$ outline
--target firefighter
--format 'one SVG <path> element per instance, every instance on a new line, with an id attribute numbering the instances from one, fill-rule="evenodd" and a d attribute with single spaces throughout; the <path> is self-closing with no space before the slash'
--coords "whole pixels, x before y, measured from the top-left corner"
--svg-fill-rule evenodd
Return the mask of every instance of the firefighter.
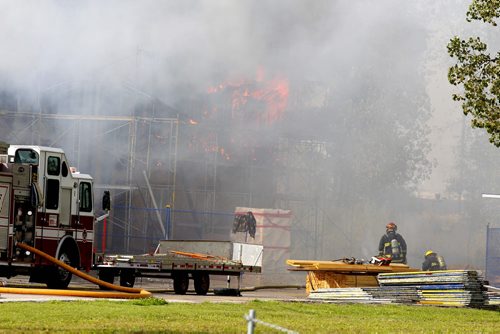
<path id="1" fill-rule="evenodd" d="M 422 270 L 425 271 L 446 270 L 447 270 L 447 267 L 444 258 L 440 255 L 431 250 L 427 250 L 425 254 L 425 260 L 422 265 Z"/>
<path id="2" fill-rule="evenodd" d="M 391 259 L 391 263 L 402 263 L 406 264 L 407 262 L 406 256 L 407 252 L 407 247 L 406 242 L 402 236 L 396 232 L 397 230 L 397 225 L 393 222 L 391 222 L 386 225 L 386 232 L 381 238 L 379 244 L 379 256 Z"/>

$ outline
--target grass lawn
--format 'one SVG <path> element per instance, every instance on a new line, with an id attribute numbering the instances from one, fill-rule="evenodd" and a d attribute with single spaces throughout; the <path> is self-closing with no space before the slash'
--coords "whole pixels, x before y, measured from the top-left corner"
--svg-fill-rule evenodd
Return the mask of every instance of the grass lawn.
<path id="1" fill-rule="evenodd" d="M 140 300 L 116 301 L 69 301 L 0 303 L 0 332 L 5 333 L 69 332 L 73 333 L 84 332 L 113 333 L 132 332 L 136 333 L 149 332 L 178 333 L 247 333 L 247 323 L 244 317 L 251 309 L 255 309 L 257 319 L 301 333 L 500 333 L 500 311 L 422 306 L 382 305 L 347 305 L 293 302 L 255 301 L 244 303 L 203 303 L 199 304 L 181 303 L 168 303 L 162 299 L 151 298 Z M 254 333 L 281 333 L 279 331 L 257 323 Z"/>

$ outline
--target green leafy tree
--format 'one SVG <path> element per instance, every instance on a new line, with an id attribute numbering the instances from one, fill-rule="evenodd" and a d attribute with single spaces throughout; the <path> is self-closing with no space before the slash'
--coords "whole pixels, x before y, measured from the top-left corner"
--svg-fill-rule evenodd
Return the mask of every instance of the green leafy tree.
<path id="1" fill-rule="evenodd" d="M 489 141 L 500 148 L 500 51 L 494 56 L 488 52 L 488 45 L 478 37 L 470 37 L 466 40 L 456 36 L 449 41 L 448 52 L 451 57 L 456 59 L 457 63 L 450 68 L 448 74 L 448 80 L 453 85 L 463 87 L 463 92 L 453 95 L 454 100 L 462 102 L 463 114 L 472 116 L 471 127 L 484 128 L 489 135 Z M 467 21 L 477 20 L 482 21 L 496 27 L 497 21 L 500 16 L 500 0 L 473 0 L 467 13 Z"/>

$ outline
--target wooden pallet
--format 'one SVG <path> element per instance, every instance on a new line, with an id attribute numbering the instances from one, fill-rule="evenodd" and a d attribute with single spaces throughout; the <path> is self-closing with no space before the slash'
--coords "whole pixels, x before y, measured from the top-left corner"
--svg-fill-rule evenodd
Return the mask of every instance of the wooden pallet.
<path id="1" fill-rule="evenodd" d="M 360 287 L 373 287 L 378 286 L 378 283 L 376 275 L 366 275 L 343 273 L 337 273 L 326 271 L 308 271 L 306 278 L 306 292 L 309 293 L 313 291 L 317 291 L 318 289 L 333 288 Z"/>

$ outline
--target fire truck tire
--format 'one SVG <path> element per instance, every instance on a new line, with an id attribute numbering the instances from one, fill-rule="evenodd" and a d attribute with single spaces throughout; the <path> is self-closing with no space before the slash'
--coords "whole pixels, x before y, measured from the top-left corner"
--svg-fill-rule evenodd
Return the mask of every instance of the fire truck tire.
<path id="1" fill-rule="evenodd" d="M 66 289 L 68 286 L 72 278 L 72 273 L 60 267 L 51 268 L 49 276 L 46 283 L 48 288 L 53 289 Z M 61 249 L 57 259 L 73 267 L 77 264 L 76 254 L 70 247 L 66 246 Z"/>
<path id="2" fill-rule="evenodd" d="M 194 286 L 196 294 L 201 295 L 206 295 L 208 292 L 210 285 L 210 281 L 209 274 L 207 273 L 196 273 L 194 276 Z"/>
<path id="3" fill-rule="evenodd" d="M 120 275 L 120 286 L 133 288 L 132 287 L 134 286 L 135 282 L 135 274 L 134 270 L 129 270 L 121 270 Z"/>
<path id="4" fill-rule="evenodd" d="M 180 273 L 175 273 L 173 276 L 174 290 L 175 294 L 183 295 L 187 292 L 189 285 L 189 278 L 187 273 L 179 272 Z"/>
<path id="5" fill-rule="evenodd" d="M 114 284 L 114 272 L 111 270 L 104 270 L 100 269 L 98 273 L 98 278 L 103 281 L 112 284 Z M 110 290 L 110 289 L 101 285 L 98 287 L 102 290 Z"/>

